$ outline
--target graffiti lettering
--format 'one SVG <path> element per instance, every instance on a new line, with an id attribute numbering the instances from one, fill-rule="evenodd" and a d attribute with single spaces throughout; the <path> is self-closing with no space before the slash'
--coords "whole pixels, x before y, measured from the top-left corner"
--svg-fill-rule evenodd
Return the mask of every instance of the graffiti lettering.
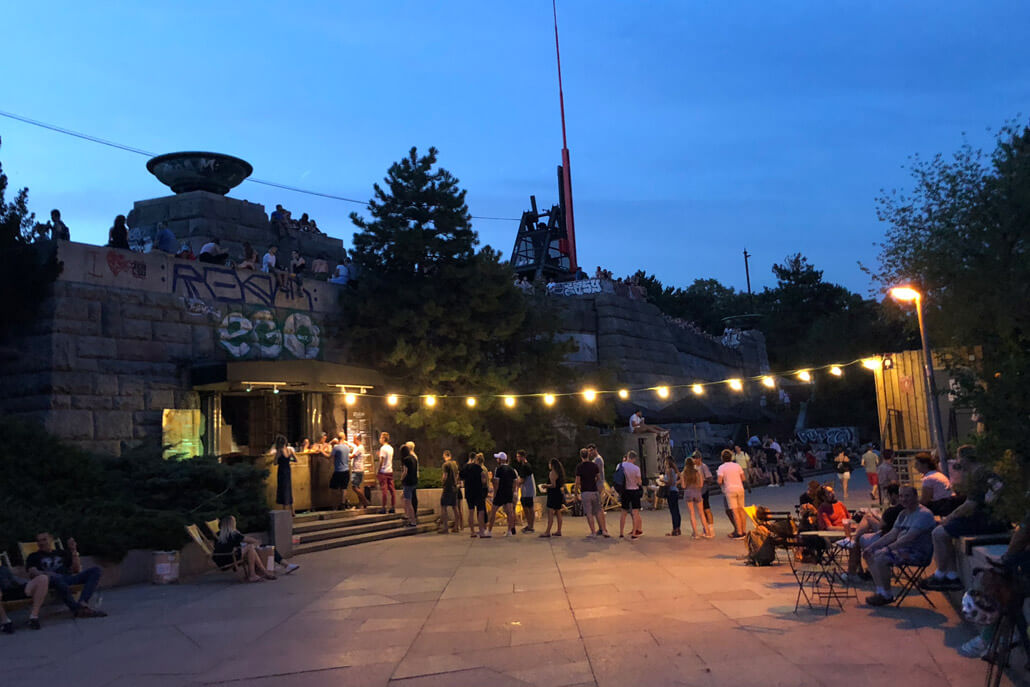
<path id="1" fill-rule="evenodd" d="M 600 293 L 604 290 L 600 279 L 588 279 L 575 281 L 548 284 L 547 289 L 550 294 L 566 296 L 591 294 Z"/>
<path id="2" fill-rule="evenodd" d="M 106 258 L 107 263 L 111 273 L 115 276 L 122 272 L 129 272 L 134 278 L 141 279 L 145 279 L 147 274 L 146 263 L 142 261 L 132 260 L 115 251 L 108 251 Z"/>
<path id="3" fill-rule="evenodd" d="M 799 440 L 806 443 L 819 444 L 825 445 L 829 447 L 841 445 L 854 447 L 858 445 L 858 435 L 857 428 L 853 427 L 835 427 L 833 428 L 813 428 L 800 430 L 796 433 Z"/>
<path id="4" fill-rule="evenodd" d="M 172 279 L 172 292 L 187 298 L 211 299 L 227 303 L 239 303 L 254 302 L 271 307 L 287 307 L 292 309 L 313 310 L 313 301 L 311 293 L 291 280 L 280 282 L 276 275 L 258 272 L 248 273 L 241 279 L 241 273 L 233 269 L 214 265 L 199 265 L 187 263 L 178 263 L 174 265 Z"/>

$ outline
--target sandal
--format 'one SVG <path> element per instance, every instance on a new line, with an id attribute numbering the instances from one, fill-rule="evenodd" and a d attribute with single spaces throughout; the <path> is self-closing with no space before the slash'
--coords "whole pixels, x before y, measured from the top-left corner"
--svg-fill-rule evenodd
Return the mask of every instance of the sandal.
<path id="1" fill-rule="evenodd" d="M 562 536 L 561 532 L 558 532 L 552 535 L 554 537 L 560 537 Z"/>
<path id="2" fill-rule="evenodd" d="M 548 533 L 543 533 L 538 535 L 539 538 L 550 538 L 552 535 Z"/>

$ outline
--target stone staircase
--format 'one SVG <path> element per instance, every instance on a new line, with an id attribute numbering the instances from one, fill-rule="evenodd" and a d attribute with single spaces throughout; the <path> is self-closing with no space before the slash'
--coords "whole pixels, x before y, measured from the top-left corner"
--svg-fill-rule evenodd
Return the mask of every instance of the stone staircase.
<path id="1" fill-rule="evenodd" d="M 301 514 L 294 517 L 293 530 L 294 541 L 293 555 L 301 554 L 409 535 L 434 531 L 436 527 L 436 517 L 431 508 L 420 508 L 417 513 L 418 527 L 405 527 L 403 523 L 403 513 L 380 514 L 378 508 L 371 508 L 345 511 L 324 511 Z"/>

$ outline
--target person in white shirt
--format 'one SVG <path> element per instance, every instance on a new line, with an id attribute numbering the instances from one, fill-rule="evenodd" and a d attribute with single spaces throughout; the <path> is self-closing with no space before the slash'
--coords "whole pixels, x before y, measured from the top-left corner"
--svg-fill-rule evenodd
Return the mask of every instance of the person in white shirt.
<path id="1" fill-rule="evenodd" d="M 939 471 L 939 462 L 937 457 L 927 452 L 920 452 L 914 456 L 914 467 L 916 471 L 922 474 L 922 483 L 920 491 L 919 502 L 936 515 L 944 516 L 950 513 L 951 497 L 954 496 L 949 478 Z"/>
<path id="2" fill-rule="evenodd" d="M 394 450 L 390 442 L 390 435 L 386 432 L 382 432 L 380 436 L 380 447 L 378 455 L 378 463 L 377 478 L 381 493 L 381 508 L 380 513 L 394 513 L 396 500 L 393 476 L 393 466 Z M 387 496 L 389 496 L 390 503 L 389 510 L 387 510 Z"/>
<path id="3" fill-rule="evenodd" d="M 357 434 L 353 442 L 350 454 L 350 488 L 357 498 L 361 508 L 368 508 L 369 502 L 364 493 L 363 485 L 365 470 L 365 456 L 362 436 Z"/>
<path id="4" fill-rule="evenodd" d="M 722 489 L 728 510 L 732 512 L 735 530 L 729 538 L 741 538 L 745 536 L 746 527 L 744 473 L 741 467 L 734 460 L 731 450 L 725 449 L 721 453 L 722 463 L 717 471 L 717 480 Z"/>
<path id="5" fill-rule="evenodd" d="M 659 426 L 646 424 L 642 411 L 639 409 L 630 417 L 629 426 L 631 433 L 653 433 L 661 435 L 667 435 L 669 431 Z"/>
<path id="6" fill-rule="evenodd" d="M 636 539 L 642 536 L 642 521 L 640 513 L 642 490 L 642 477 L 640 469 L 637 464 L 638 458 L 637 452 L 630 450 L 623 459 L 622 468 L 625 478 L 625 487 L 622 493 L 622 512 L 620 520 L 620 538 L 624 537 L 624 531 L 627 515 L 632 514 L 632 521 L 633 528 L 630 539 Z"/>
<path id="7" fill-rule="evenodd" d="M 597 484 L 597 490 L 600 505 L 597 511 L 597 518 L 599 529 L 603 537 L 607 538 L 610 537 L 607 529 L 603 497 L 606 491 L 604 465 L 603 457 L 599 453 L 595 444 L 591 443 L 586 446 L 589 452 L 590 458 L 599 469 Z"/>
<path id="8" fill-rule="evenodd" d="M 342 259 L 337 265 L 331 277 L 328 281 L 335 284 L 343 285 L 347 284 L 350 279 L 350 271 L 345 262 Z"/>
<path id="9" fill-rule="evenodd" d="M 220 239 L 216 238 L 211 241 L 203 245 L 198 256 L 198 261 L 213 264 L 224 264 L 228 256 L 227 252 L 223 250 L 220 244 Z"/>
<path id="10" fill-rule="evenodd" d="M 269 247 L 262 259 L 262 271 L 266 273 L 274 273 L 277 269 L 277 246 L 269 246 Z"/>

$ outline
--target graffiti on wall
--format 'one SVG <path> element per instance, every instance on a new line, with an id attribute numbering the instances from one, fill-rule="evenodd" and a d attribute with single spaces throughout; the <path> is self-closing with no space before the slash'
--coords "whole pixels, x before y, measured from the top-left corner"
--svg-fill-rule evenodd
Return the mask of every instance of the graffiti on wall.
<path id="1" fill-rule="evenodd" d="M 222 319 L 218 327 L 218 344 L 234 359 L 278 359 L 282 358 L 317 359 L 321 352 L 320 328 L 307 313 L 293 312 L 280 321 L 272 310 L 259 308 L 245 314 L 242 310 L 229 311 Z"/>
<path id="2" fill-rule="evenodd" d="M 805 443 L 820 444 L 828 446 L 835 446 L 839 445 L 848 446 L 858 446 L 858 432 L 856 427 L 835 427 L 833 428 L 812 428 L 800 430 L 796 433 L 799 440 Z"/>
<path id="3" fill-rule="evenodd" d="M 568 296 L 593 294 L 602 293 L 602 291 L 611 291 L 612 288 L 605 289 L 600 279 L 588 279 L 582 280 L 554 283 L 547 284 L 548 293 L 555 295 Z"/>
<path id="4" fill-rule="evenodd" d="M 205 265 L 178 262 L 174 265 L 172 277 L 172 292 L 188 298 L 213 299 L 220 302 L 244 304 L 252 301 L 272 308 L 279 299 L 279 305 L 309 311 L 313 309 L 312 295 L 308 290 L 288 279 L 280 281 L 276 275 L 260 272 L 245 272 L 217 265 Z"/>

